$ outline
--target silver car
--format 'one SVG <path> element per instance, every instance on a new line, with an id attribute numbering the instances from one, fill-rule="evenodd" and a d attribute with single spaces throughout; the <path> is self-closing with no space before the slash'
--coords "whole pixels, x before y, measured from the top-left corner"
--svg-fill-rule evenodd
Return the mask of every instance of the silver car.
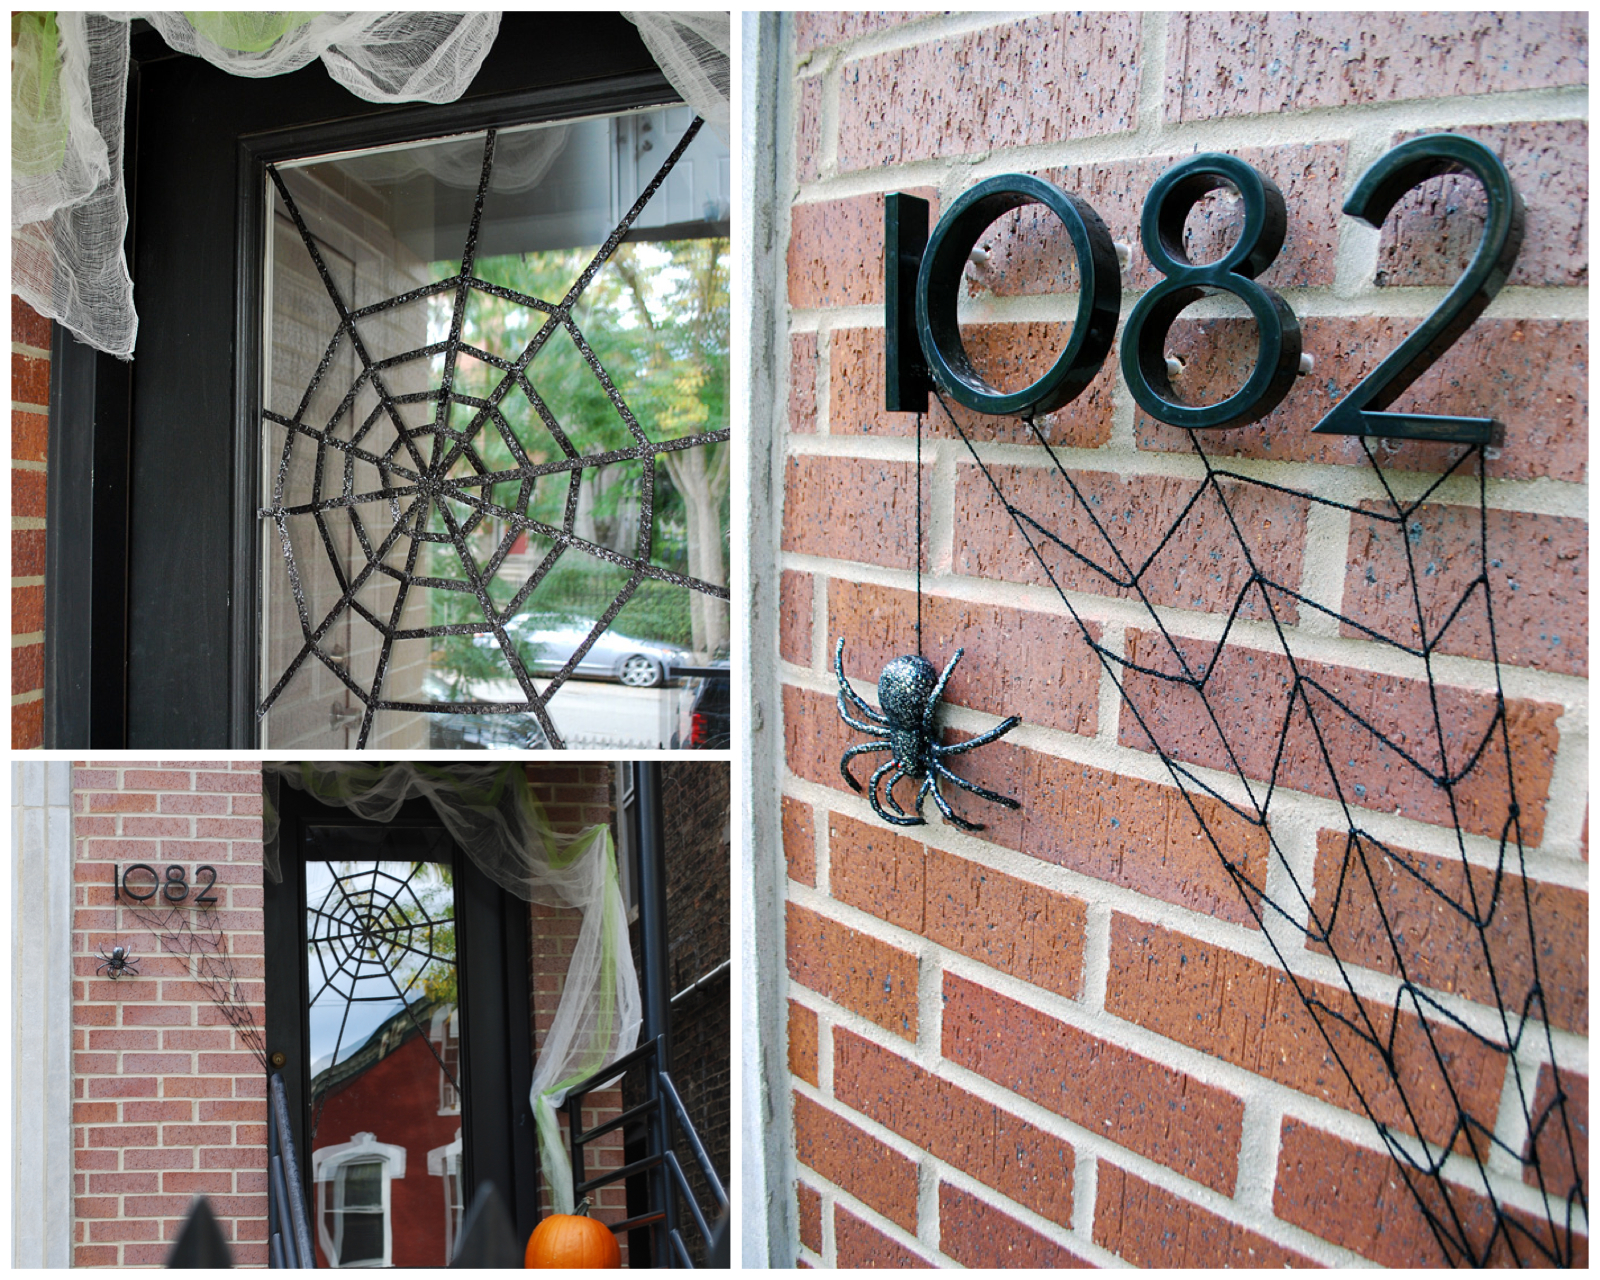
<path id="1" fill-rule="evenodd" d="M 667 681 L 671 666 L 691 664 L 690 652 L 654 641 L 630 638 L 611 628 L 598 637 L 573 670 L 575 676 L 613 680 L 632 687 L 655 687 Z M 562 669 L 590 633 L 590 627 L 550 619 L 547 615 L 526 614 L 513 617 L 505 626 L 508 633 L 517 645 L 531 674 L 552 674 Z M 493 645 L 492 636 L 477 636 L 475 644 Z"/>

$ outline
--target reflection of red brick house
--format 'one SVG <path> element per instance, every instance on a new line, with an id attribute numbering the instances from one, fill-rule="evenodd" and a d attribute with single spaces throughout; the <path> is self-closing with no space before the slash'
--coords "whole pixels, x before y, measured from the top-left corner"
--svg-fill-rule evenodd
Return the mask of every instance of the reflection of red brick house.
<path id="1" fill-rule="evenodd" d="M 329 1073 L 336 1079 L 325 1096 L 311 1146 L 319 1266 L 331 1265 L 327 1252 L 338 1214 L 339 1171 L 353 1162 L 377 1164 L 383 1192 L 373 1232 L 381 1236 L 387 1261 L 394 1266 L 443 1266 L 455 1235 L 451 1212 L 460 1213 L 460 1197 L 439 1156 L 453 1144 L 459 1151 L 460 1111 L 458 1097 L 442 1077 L 436 1056 L 454 1036 L 446 1037 L 445 1007 L 434 1018 L 425 1005 L 414 1013 L 433 1041 L 432 1049 L 408 1013 L 401 1012 L 377 1029 L 362 1048 Z M 371 1141 L 357 1141 L 365 1133 Z"/>

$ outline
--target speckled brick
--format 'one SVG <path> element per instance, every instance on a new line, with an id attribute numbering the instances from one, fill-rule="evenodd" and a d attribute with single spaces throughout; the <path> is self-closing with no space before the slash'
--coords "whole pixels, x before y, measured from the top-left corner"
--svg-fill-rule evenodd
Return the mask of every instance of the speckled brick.
<path id="1" fill-rule="evenodd" d="M 834 813 L 829 813 L 829 891 L 834 898 L 913 932 L 923 932 L 925 919 L 924 869 L 925 846 L 907 836 Z"/>
<path id="2" fill-rule="evenodd" d="M 834 1036 L 834 1094 L 840 1101 L 890 1129 L 935 1156 L 1063 1227 L 1071 1225 L 1074 1155 L 1070 1145 L 961 1088 L 841 1028 Z"/>
<path id="3" fill-rule="evenodd" d="M 1521 1009 L 1534 986 L 1534 956 L 1530 949 L 1529 909 L 1531 905 L 1537 949 L 1538 976 L 1547 1013 L 1533 1012 L 1563 1030 L 1587 1034 L 1588 896 L 1583 890 L 1523 878 L 1506 870 L 1497 888 L 1495 871 L 1475 866 L 1468 875 L 1458 857 L 1440 858 L 1327 830 L 1319 833 L 1313 909 L 1329 935 L 1332 950 L 1343 962 L 1400 974 L 1424 986 L 1459 995 L 1493 1008 Z M 1481 931 L 1462 912 L 1474 914 L 1485 926 Z M 1328 952 L 1328 943 L 1311 942 L 1312 949 Z"/>
<path id="4" fill-rule="evenodd" d="M 946 1058 L 1118 1144 L 1229 1196 L 1236 1177 L 1243 1104 L 1229 1093 L 1056 1020 L 1035 1009 L 947 972 L 944 980 L 943 1053 Z"/>
<path id="5" fill-rule="evenodd" d="M 899 1269 L 928 1268 L 932 1264 L 873 1226 L 836 1204 L 834 1210 L 836 1266 L 842 1269 Z"/>
<path id="6" fill-rule="evenodd" d="M 1363 1101 L 1378 1120 L 1441 1144 L 1450 1140 L 1461 1116 L 1451 1098 L 1452 1089 L 1466 1113 L 1492 1131 L 1505 1072 L 1505 1058 L 1462 1030 L 1436 1023 L 1425 1029 L 1413 1012 L 1396 1018 L 1388 1002 L 1368 1002 L 1362 1007 L 1342 989 L 1304 979 L 1293 981 L 1281 971 L 1185 935 L 1116 913 L 1113 917 L 1105 1010 L 1150 1030 L 1311 1096 L 1364 1115 Z M 1342 1020 L 1364 1027 L 1369 1023 L 1392 1050 L 1400 1085 L 1378 1049 Z M 1301 992 L 1320 1003 L 1318 1017 L 1309 1012 Z M 1465 1136 L 1457 1139 L 1458 1150 L 1469 1151 Z M 1446 1062 L 1442 1074 L 1434 1053 Z"/>
<path id="7" fill-rule="evenodd" d="M 788 1055 L 789 1069 L 792 1074 L 814 1086 L 818 1086 L 818 1020 L 815 1013 L 791 999 L 788 1003 Z"/>
<path id="8" fill-rule="evenodd" d="M 1524 239 L 1508 282 L 1512 286 L 1582 286 L 1587 284 L 1588 129 L 1585 121 L 1555 121 L 1483 126 L 1452 126 L 1450 133 L 1479 139 L 1503 160 L 1526 209 Z M 1475 177 L 1448 175 L 1429 179 L 1401 199 L 1384 223 L 1374 281 L 1381 286 L 1452 285 L 1466 270 L 1482 236 L 1487 204 L 1483 187 Z M 1396 134 L 1396 144 L 1428 131 Z"/>
<path id="9" fill-rule="evenodd" d="M 1248 1268 L 1317 1266 L 1312 1260 L 1128 1172 L 1103 1159 L 1098 1166 L 1093 1234 L 1096 1243 L 1138 1267 L 1177 1268 L 1215 1267 Z"/>
<path id="10" fill-rule="evenodd" d="M 879 194 L 793 205 L 790 211 L 790 240 L 786 254 L 789 303 L 798 308 L 831 307 L 883 303 L 883 250 L 884 196 Z M 912 187 L 907 192 L 930 201 L 930 228 L 938 222 L 937 196 L 932 188 Z"/>
<path id="11" fill-rule="evenodd" d="M 822 118 L 823 77 L 811 76 L 799 82 L 799 102 L 796 120 L 795 145 L 796 180 L 801 183 L 815 181 L 820 177 L 820 154 L 822 146 L 821 122 Z"/>
<path id="12" fill-rule="evenodd" d="M 48 449 L 48 417 L 42 413 L 12 410 L 12 459 L 18 461 L 45 461 Z"/>
<path id="13" fill-rule="evenodd" d="M 836 45 L 910 21 L 926 17 L 925 13 L 914 11 L 891 12 L 887 11 L 799 11 L 794 14 L 794 36 L 796 51 L 803 54 L 821 47 Z"/>
<path id="14" fill-rule="evenodd" d="M 875 328 L 836 329 L 830 336 L 829 375 L 829 434 L 914 437 L 916 415 L 890 412 L 884 408 L 884 330 Z M 1113 353 L 1086 390 L 1067 406 L 1037 419 L 1037 435 L 1017 417 L 982 415 L 946 398 L 947 405 L 965 437 L 976 442 L 1032 444 L 1041 437 L 1054 447 L 1095 448 L 1110 440 L 1116 361 Z M 1043 375 L 1068 340 L 1069 324 L 1062 322 L 963 324 L 963 340 L 972 359 L 990 382 L 1005 389 L 1019 389 Z M 923 419 L 924 439 L 957 438 L 957 429 L 936 400 L 930 399 L 930 409 Z"/>
<path id="15" fill-rule="evenodd" d="M 1098 726 L 1100 664 L 1081 637 L 1079 626 L 1071 618 L 929 594 L 924 596 L 922 620 L 923 652 L 941 671 L 960 647 L 965 651 L 945 688 L 942 701 L 1003 717 L 1017 713 L 1027 722 L 1092 737 Z M 875 683 L 884 666 L 896 656 L 915 651 L 916 598 L 913 592 L 839 580 L 829 584 L 829 655 L 838 636 L 846 638 L 845 669 L 848 676 Z M 1103 628 L 1091 623 L 1090 631 L 1097 641 Z"/>
<path id="16" fill-rule="evenodd" d="M 11 564 L 13 577 L 22 578 L 44 575 L 46 536 L 44 530 L 30 530 L 13 530 L 11 538 L 12 552 Z"/>
<path id="17" fill-rule="evenodd" d="M 917 1207 L 917 1165 L 854 1124 L 803 1095 L 795 1094 L 793 1098 L 797 1157 L 803 1163 L 909 1232 L 915 1230 Z"/>
<path id="18" fill-rule="evenodd" d="M 1307 501 L 1226 480 L 1215 485 L 1191 479 L 1072 471 L 1070 481 L 1058 469 L 991 464 L 986 477 L 976 465 L 958 466 L 954 506 L 956 573 L 1043 586 L 1136 600 L 1140 592 L 1130 585 L 1136 573 L 1145 599 L 1156 604 L 1227 614 L 1243 592 L 1242 617 L 1266 617 L 1259 588 L 1250 585 L 1249 564 L 1240 552 L 1240 535 L 1257 565 L 1270 566 L 1275 579 L 1291 590 L 1298 590 L 1304 553 Z M 1029 529 L 1037 557 L 995 496 L 994 485 L 1010 504 L 1043 523 L 1053 536 L 1096 564 L 1096 569 Z M 1279 594 L 1273 601 L 1281 620 L 1294 619 L 1294 602 Z"/>
<path id="19" fill-rule="evenodd" d="M 12 747 L 17 750 L 31 749 L 43 746 L 42 735 L 43 704 L 42 698 L 12 706 Z"/>
<path id="20" fill-rule="evenodd" d="M 44 590 L 42 586 L 12 587 L 12 635 L 24 635 L 43 631 L 43 614 Z"/>
<path id="21" fill-rule="evenodd" d="M 790 458 L 786 471 L 782 550 L 819 556 L 838 557 L 893 568 L 914 569 L 916 561 L 916 494 L 912 482 L 916 464 L 874 459 L 806 456 Z M 927 510 L 931 502 L 932 465 L 922 467 L 924 502 L 924 548 L 927 540 Z"/>
<path id="22" fill-rule="evenodd" d="M 1498 1231 L 1493 1207 L 1483 1195 L 1448 1182 L 1450 1208 L 1437 1182 L 1404 1170 L 1389 1154 L 1357 1146 L 1288 1117 L 1282 1125 L 1273 1210 L 1280 1219 L 1389 1267 L 1459 1265 L 1473 1261 L 1495 1265 L 1512 1265 L 1504 1230 Z M 1514 1211 L 1508 1211 L 1548 1252 L 1542 1256 L 1533 1242 L 1516 1232 L 1517 1250 L 1525 1265 L 1551 1266 L 1550 1253 L 1566 1253 L 1566 1235 L 1554 1240 L 1547 1225 Z M 1419 1205 L 1418 1197 L 1438 1220 L 1452 1223 L 1451 1238 L 1465 1237 L 1472 1250 L 1468 1256 L 1457 1247 L 1444 1252 Z M 1587 1237 L 1572 1235 L 1573 1265 L 1587 1265 Z"/>
<path id="23" fill-rule="evenodd" d="M 1204 694 L 1189 686 L 1130 671 L 1124 683 L 1125 694 L 1140 713 L 1121 718 L 1120 741 L 1134 749 L 1153 750 L 1152 739 L 1169 756 L 1331 798 L 1342 796 L 1348 804 L 1499 838 L 1508 819 L 1510 800 L 1504 748 L 1477 751 L 1498 712 L 1494 694 L 1437 684 L 1437 707 L 1444 734 L 1443 759 L 1435 731 L 1434 703 L 1426 681 L 1304 660 L 1292 667 L 1282 654 L 1231 643 L 1218 655 L 1210 642 L 1179 639 L 1172 643 L 1157 634 L 1130 629 L 1126 634 L 1127 657 L 1149 670 L 1179 674 L 1179 654 L 1190 671 L 1207 671 Z M 1529 846 L 1539 844 L 1558 739 L 1559 704 L 1507 699 L 1505 723 L 1514 760 L 1522 837 Z M 1452 796 L 1433 780 L 1447 767 L 1455 777 L 1472 761 L 1472 769 L 1455 783 Z M 1297 671 L 1301 683 L 1290 712 Z M 1306 712 L 1307 699 L 1314 708 L 1315 726 Z"/>
<path id="24" fill-rule="evenodd" d="M 987 824 L 986 840 L 1205 914 L 1253 927 L 1255 920 L 1205 832 L 1209 830 L 1250 883 L 1263 884 L 1269 850 L 1264 831 L 1206 796 L 1193 801 L 1205 821 L 1204 829 L 1187 799 L 1177 789 L 1064 760 L 1002 741 L 959 757 L 961 775 L 980 785 L 1021 799 L 1022 809 L 1014 812 L 974 799 L 969 815 Z M 848 793 L 837 767 L 841 753 L 857 737 L 839 720 L 833 699 L 788 685 L 784 691 L 786 758 L 795 774 Z"/>
<path id="25" fill-rule="evenodd" d="M 815 833 L 812 805 L 785 795 L 781 802 L 783 842 L 789 878 L 807 885 L 815 886 Z"/>
<path id="26" fill-rule="evenodd" d="M 1415 648 L 1425 640 L 1442 652 L 1492 661 L 1496 644 L 1502 664 L 1586 675 L 1588 642 L 1588 526 L 1585 520 L 1544 515 L 1435 504 L 1419 507 L 1400 525 L 1392 503 L 1363 503 L 1361 508 L 1383 519 L 1353 518 L 1341 612 L 1392 642 Z M 1492 636 L 1484 593 L 1480 585 L 1463 604 L 1469 586 L 1486 571 L 1495 620 Z M 1418 632 L 1415 590 L 1420 597 L 1423 633 Z M 1341 632 L 1349 637 L 1366 634 L 1346 623 Z M 1486 522 L 1489 554 L 1485 564 L 1482 533 Z"/>
<path id="27" fill-rule="evenodd" d="M 1171 17 L 1168 30 L 1165 114 L 1169 120 L 1196 121 L 1231 115 L 1269 114 L 1434 97 L 1454 97 L 1587 83 L 1587 19 L 1580 13 L 1373 13 L 1281 11 L 1255 14 L 1204 13 Z"/>
<path id="28" fill-rule="evenodd" d="M 1089 1267 L 1089 1263 L 1015 1218 L 973 1195 L 942 1182 L 939 1187 L 940 1205 L 940 1248 L 945 1254 L 969 1268 L 1056 1268 Z"/>
<path id="29" fill-rule="evenodd" d="M 802 1245 L 820 1255 L 822 1249 L 821 1228 L 821 1194 L 803 1183 L 796 1182 L 799 1239 Z"/>
<path id="30" fill-rule="evenodd" d="M 1278 290 L 1332 284 L 1348 148 L 1343 143 L 1321 142 L 1263 147 L 1229 147 L 1227 152 L 1254 166 L 1284 193 L 1288 223 L 1284 246 L 1257 279 Z M 1005 296 L 1075 293 L 1077 286 L 1077 265 L 1070 238 L 1058 219 L 1041 206 L 1026 206 L 996 221 L 978 243 L 988 254 L 985 264 L 967 268 L 972 291 Z M 1037 176 L 1088 202 L 1105 223 L 1113 238 L 1131 248 L 1131 259 L 1122 276 L 1125 290 L 1144 291 L 1162 280 L 1144 252 L 1140 228 L 1144 204 L 1155 181 L 1184 156 L 1170 155 L 1039 170 Z M 1191 262 L 1213 262 L 1235 241 L 1243 222 L 1242 204 L 1228 188 L 1202 198 L 1185 222 L 1185 248 Z"/>
<path id="31" fill-rule="evenodd" d="M 941 945 L 1066 998 L 1076 998 L 1081 993 L 1087 909 L 1082 901 L 939 850 L 928 849 L 925 867 L 925 936 Z"/>
<path id="32" fill-rule="evenodd" d="M 790 335 L 791 353 L 787 426 L 790 432 L 798 434 L 813 434 L 817 431 L 816 416 L 817 406 L 816 389 L 818 365 L 818 334 L 809 331 Z"/>
<path id="33" fill-rule="evenodd" d="M 1438 362 L 1390 405 L 1391 410 L 1496 418 L 1505 424 L 1504 448 L 1485 466 L 1490 477 L 1581 482 L 1586 476 L 1588 391 L 1587 326 L 1585 321 L 1480 319 Z M 1368 466 L 1360 438 L 1311 434 L 1316 424 L 1416 327 L 1410 318 L 1302 317 L 1303 350 L 1314 357 L 1314 374 L 1299 379 L 1279 408 L 1252 426 L 1204 434 L 1203 447 L 1214 456 Z M 1255 360 L 1256 333 L 1250 322 L 1222 319 L 1204 322 L 1178 321 L 1166 347 L 1187 361 L 1178 385 L 1188 403 L 1214 403 L 1232 390 L 1239 368 Z M 1408 471 L 1444 472 L 1459 458 L 1462 447 L 1436 443 L 1374 441 L 1373 450 L 1382 467 Z M 1192 451 L 1189 435 L 1136 411 L 1134 431 L 1138 448 L 1172 452 Z"/>
<path id="34" fill-rule="evenodd" d="M 809 667 L 812 657 L 812 608 L 815 580 L 812 574 L 786 570 L 780 576 L 779 653 L 784 660 Z"/>
<path id="35" fill-rule="evenodd" d="M 15 403 L 48 408 L 49 402 L 50 359 L 13 352 L 11 359 L 12 367 L 12 399 Z"/>
<path id="36" fill-rule="evenodd" d="M 32 644 L 11 649 L 12 681 L 12 692 L 14 696 L 43 688 L 43 644 Z"/>
<path id="37" fill-rule="evenodd" d="M 52 342 L 53 325 L 49 319 L 42 317 L 24 300 L 13 293 L 11 300 L 12 341 L 38 349 L 49 350 Z"/>
<path id="38" fill-rule="evenodd" d="M 1531 1162 L 1524 1168 L 1523 1179 L 1528 1185 L 1539 1186 L 1541 1172 L 1547 1189 L 1564 1201 L 1574 1184 L 1574 1173 L 1587 1187 L 1589 1142 L 1588 1077 L 1573 1071 L 1560 1072 L 1560 1088 L 1565 1097 L 1564 1105 L 1558 1104 L 1555 1072 L 1548 1064 L 1540 1066 L 1531 1113 L 1530 1137 L 1523 1151 L 1524 1159 Z"/>
<path id="39" fill-rule="evenodd" d="M 1140 72 L 1139 20 L 1130 14 L 1055 15 L 1020 20 L 847 62 L 840 74 L 838 159 L 841 172 L 996 150 L 1023 144 L 1043 144 L 1129 131 L 1136 126 Z"/>
<path id="40" fill-rule="evenodd" d="M 785 917 L 789 978 L 912 1042 L 917 1034 L 918 969 L 916 957 L 790 901 Z"/>
<path id="41" fill-rule="evenodd" d="M 14 517 L 44 518 L 46 514 L 46 473 L 41 471 L 13 469 L 11 473 L 12 483 L 12 512 Z"/>

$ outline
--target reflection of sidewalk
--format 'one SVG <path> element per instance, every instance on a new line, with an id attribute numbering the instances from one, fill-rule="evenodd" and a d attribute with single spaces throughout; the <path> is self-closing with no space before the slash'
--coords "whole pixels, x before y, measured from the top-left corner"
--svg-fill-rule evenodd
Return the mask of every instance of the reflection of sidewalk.
<path id="1" fill-rule="evenodd" d="M 692 691 L 672 686 L 645 689 L 572 678 L 558 690 L 547 708 L 568 749 L 669 749 L 678 723 L 680 701 Z M 521 701 L 521 688 L 511 681 L 474 682 L 471 696 L 488 701 Z M 549 682 L 535 681 L 541 693 Z"/>

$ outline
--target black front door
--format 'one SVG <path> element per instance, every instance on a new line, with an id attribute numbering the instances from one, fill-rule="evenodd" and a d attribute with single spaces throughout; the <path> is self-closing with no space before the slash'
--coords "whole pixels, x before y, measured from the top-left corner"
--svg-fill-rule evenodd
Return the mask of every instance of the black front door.
<path id="1" fill-rule="evenodd" d="M 391 822 L 379 826 L 318 802 L 285 784 L 279 797 L 282 881 L 266 885 L 266 1030 L 268 1055 L 280 1055 L 319 1266 L 442 1266 L 449 1263 L 464 1211 L 479 1184 L 492 1183 L 508 1207 L 520 1237 L 532 1231 L 537 1203 L 536 1140 L 528 1097 L 532 1065 L 529 1015 L 527 906 L 489 881 L 459 850 L 425 801 L 408 802 Z"/>
<path id="2" fill-rule="evenodd" d="M 92 352 L 59 329 L 53 387 L 48 574 L 46 741 L 56 747 L 256 746 L 260 656 L 260 353 L 250 336 L 260 327 L 268 163 L 295 157 L 677 101 L 631 23 L 615 13 L 506 13 L 498 39 L 466 95 L 448 106 L 371 104 L 353 97 L 315 64 L 290 75 L 257 80 L 228 75 L 197 58 L 173 54 L 153 31 L 135 36 L 128 99 L 129 258 L 141 324 L 132 365 Z"/>

